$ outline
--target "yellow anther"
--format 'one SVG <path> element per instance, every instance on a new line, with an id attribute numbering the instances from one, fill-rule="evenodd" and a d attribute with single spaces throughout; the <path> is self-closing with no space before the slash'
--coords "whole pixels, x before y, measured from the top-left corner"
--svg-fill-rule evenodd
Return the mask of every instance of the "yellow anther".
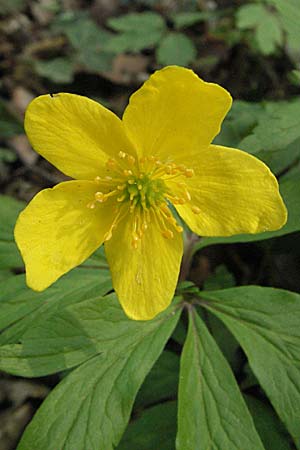
<path id="1" fill-rule="evenodd" d="M 201 212 L 200 208 L 196 206 L 192 206 L 191 209 L 194 214 L 199 214 Z"/>
<path id="2" fill-rule="evenodd" d="M 134 165 L 135 161 L 135 158 L 131 155 L 127 154 L 127 160 L 130 165 Z"/>
<path id="3" fill-rule="evenodd" d="M 183 233 L 183 227 L 179 226 L 176 222 L 176 224 L 174 224 L 174 226 L 177 232 L 181 233 L 182 231 Z"/>
<path id="4" fill-rule="evenodd" d="M 113 179 L 113 178 L 109 176 L 105 176 L 105 180 L 110 181 L 114 180 Z"/>
<path id="5" fill-rule="evenodd" d="M 113 159 L 108 159 L 107 163 L 106 161 L 106 166 L 109 168 L 114 169 L 118 166 L 117 162 Z"/>
<path id="6" fill-rule="evenodd" d="M 190 178 L 194 176 L 194 170 L 192 169 L 186 169 L 184 173 L 186 177 Z"/>
<path id="7" fill-rule="evenodd" d="M 179 197 L 175 196 L 177 197 L 171 197 L 170 195 L 170 201 L 171 199 L 172 203 L 176 205 L 177 204 L 182 205 L 186 203 L 186 202 L 183 198 Z"/>
<path id="8" fill-rule="evenodd" d="M 121 150 L 118 154 L 119 158 L 124 159 L 125 159 L 126 155 L 126 153 L 122 151 Z"/>
<path id="9" fill-rule="evenodd" d="M 95 195 L 95 200 L 101 203 L 105 201 L 106 200 L 105 196 L 106 195 L 101 192 L 96 192 Z"/>
<path id="10" fill-rule="evenodd" d="M 96 176 L 94 180 L 97 184 L 98 183 L 101 181 L 101 177 L 100 176 Z"/>
<path id="11" fill-rule="evenodd" d="M 143 186 L 140 184 L 136 187 L 138 187 L 138 190 L 142 190 Z"/>
<path id="12" fill-rule="evenodd" d="M 133 240 L 131 243 L 131 244 L 134 250 L 135 248 L 135 251 L 138 247 L 138 241 Z"/>
<path id="13" fill-rule="evenodd" d="M 123 195 L 119 197 L 117 199 L 118 202 L 123 202 L 125 200 L 126 196 L 125 195 Z"/>
<path id="14" fill-rule="evenodd" d="M 118 184 L 117 189 L 121 191 L 125 189 L 126 188 L 126 184 L 121 184 L 123 185 L 119 185 Z"/>
<path id="15" fill-rule="evenodd" d="M 95 206 L 95 202 L 89 202 L 86 206 L 88 207 L 86 208 L 93 209 L 94 209 L 96 205 Z"/>
<path id="16" fill-rule="evenodd" d="M 172 239 L 174 237 L 174 233 L 171 230 L 167 229 L 162 232 L 163 237 L 165 237 L 167 239 Z"/>
<path id="17" fill-rule="evenodd" d="M 132 171 L 127 169 L 124 169 L 123 172 L 125 176 L 129 176 L 133 175 Z"/>
<path id="18" fill-rule="evenodd" d="M 171 212 L 167 206 L 168 205 L 162 204 L 160 207 L 161 209 L 167 217 L 171 217 L 172 216 Z"/>

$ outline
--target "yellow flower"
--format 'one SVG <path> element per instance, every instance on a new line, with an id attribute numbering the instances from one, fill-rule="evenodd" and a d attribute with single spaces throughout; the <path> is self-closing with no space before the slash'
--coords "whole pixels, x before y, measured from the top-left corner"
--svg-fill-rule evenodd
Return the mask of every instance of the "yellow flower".
<path id="1" fill-rule="evenodd" d="M 25 129 L 33 148 L 64 173 L 76 180 L 61 183 L 51 189 L 46 189 L 37 194 L 18 218 L 15 230 L 15 237 L 25 262 L 28 286 L 37 291 L 44 290 L 62 275 L 83 262 L 104 242 L 115 290 L 126 313 L 131 318 L 143 320 L 151 319 L 169 305 L 174 294 L 183 251 L 182 228 L 177 222 L 170 208 L 172 203 L 181 217 L 194 232 L 203 236 L 228 236 L 241 233 L 254 233 L 281 228 L 286 221 L 287 212 L 279 193 L 277 181 L 270 171 L 261 161 L 242 151 L 211 144 L 232 102 L 230 94 L 220 86 L 202 81 L 190 70 L 172 65 L 158 71 L 132 96 L 121 120 L 111 112 L 96 102 L 81 96 L 64 93 L 40 96 L 32 101 L 26 112 Z"/>

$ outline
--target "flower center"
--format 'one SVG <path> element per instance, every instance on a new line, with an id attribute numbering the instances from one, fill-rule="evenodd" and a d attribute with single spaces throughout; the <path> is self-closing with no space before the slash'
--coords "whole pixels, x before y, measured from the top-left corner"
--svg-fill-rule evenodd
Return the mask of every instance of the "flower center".
<path id="1" fill-rule="evenodd" d="M 170 203 L 181 205 L 191 201 L 191 196 L 184 180 L 193 176 L 193 170 L 169 161 L 163 162 L 152 156 L 139 158 L 138 162 L 132 155 L 120 151 L 117 159 L 109 159 L 106 164 L 108 175 L 104 177 L 96 177 L 95 181 L 100 188 L 95 194 L 94 200 L 86 206 L 93 209 L 98 205 L 108 201 L 114 203 L 116 215 L 110 229 L 105 236 L 105 240 L 111 239 L 114 230 L 123 218 L 129 213 L 129 219 L 132 223 L 132 248 L 137 248 L 139 243 L 150 224 L 155 223 L 164 237 L 169 239 L 174 237 L 174 232 L 183 232 L 182 226 L 178 225 L 169 207 Z M 197 214 L 201 212 L 195 207 L 191 206 L 192 211 Z M 172 193 L 172 186 L 178 194 Z"/>
<path id="2" fill-rule="evenodd" d="M 146 173 L 142 173 L 138 176 L 129 176 L 125 183 L 118 188 L 122 191 L 122 195 L 117 199 L 120 202 L 130 202 L 130 209 L 131 213 L 135 208 L 141 208 L 145 210 L 158 206 L 165 201 L 164 197 L 167 190 L 166 186 L 163 180 L 159 179 L 151 179 Z"/>

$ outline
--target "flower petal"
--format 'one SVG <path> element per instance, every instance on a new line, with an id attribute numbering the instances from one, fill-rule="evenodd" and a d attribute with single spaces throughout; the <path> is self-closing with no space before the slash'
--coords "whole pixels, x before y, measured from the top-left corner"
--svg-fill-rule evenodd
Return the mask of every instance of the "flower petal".
<path id="1" fill-rule="evenodd" d="M 113 220 L 113 213 L 109 206 L 99 206 L 92 210 L 86 206 L 94 197 L 97 187 L 95 183 L 88 181 L 70 181 L 59 184 L 51 189 L 46 189 L 37 194 L 18 218 L 15 229 L 15 238 L 25 263 L 27 282 L 28 286 L 37 291 L 44 290 L 61 276 L 76 266 L 80 264 L 102 244 L 104 235 L 108 230 Z"/>
<path id="2" fill-rule="evenodd" d="M 188 189 L 192 197 L 191 204 L 199 208 L 200 214 L 194 214 L 189 204 L 176 207 L 182 218 L 195 233 L 204 236 L 227 236 L 244 233 L 255 233 L 282 228 L 288 218 L 285 206 L 279 192 L 277 180 L 265 164 L 251 155 L 239 150 L 215 145 L 211 145 L 207 151 L 201 155 L 201 160 L 195 170 L 195 176 L 188 181 Z M 169 183 L 172 189 L 176 189 L 174 183 Z"/>
<path id="3" fill-rule="evenodd" d="M 112 275 L 113 285 L 117 293 L 120 303 L 129 317 L 136 320 L 149 320 L 168 307 L 173 297 L 177 282 L 183 250 L 182 235 L 176 232 L 173 239 L 167 239 L 163 237 L 156 223 L 151 223 L 139 243 L 137 250 L 131 246 L 132 234 L 132 215 L 128 215 L 113 233 L 112 239 L 105 243 L 105 249 Z"/>
<path id="4" fill-rule="evenodd" d="M 123 123 L 116 115 L 93 100 L 74 94 L 61 93 L 50 95 L 43 95 L 33 100 L 27 109 L 25 117 L 25 129 L 28 137 L 34 149 L 51 163 L 68 176 L 79 179 L 93 179 L 98 175 L 103 173 L 105 169 L 105 163 L 109 157 L 115 157 L 120 150 L 135 155 L 135 150 L 125 134 Z"/>
<path id="5" fill-rule="evenodd" d="M 231 106 L 231 95 L 224 89 L 216 84 L 204 82 L 191 70 L 176 66 L 170 66 L 154 73 L 137 92 L 131 96 L 130 102 L 123 115 L 123 120 L 131 140 L 135 143 L 140 155 L 152 155 L 164 160 L 171 158 L 176 161 L 185 162 L 195 155 L 199 155 L 200 149 L 205 149 L 219 132 L 222 121 Z"/>

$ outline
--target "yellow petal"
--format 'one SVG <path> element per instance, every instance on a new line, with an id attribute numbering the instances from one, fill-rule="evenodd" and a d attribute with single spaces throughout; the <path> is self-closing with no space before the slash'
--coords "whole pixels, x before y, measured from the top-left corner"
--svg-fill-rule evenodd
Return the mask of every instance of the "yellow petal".
<path id="1" fill-rule="evenodd" d="M 25 263 L 27 283 L 32 289 L 39 291 L 44 290 L 61 276 L 76 266 L 80 264 L 102 244 L 104 233 L 108 231 L 114 217 L 108 206 L 97 206 L 92 210 L 86 206 L 94 197 L 97 187 L 92 181 L 71 181 L 59 184 L 52 189 L 46 189 L 37 194 L 18 218 L 15 229 L 15 238 Z"/>
<path id="2" fill-rule="evenodd" d="M 93 179 L 105 171 L 105 163 L 109 157 L 115 157 L 121 151 L 136 154 L 125 133 L 123 123 L 116 115 L 93 100 L 74 94 L 61 93 L 50 95 L 43 95 L 33 100 L 27 109 L 25 117 L 25 130 L 34 149 L 51 163 L 68 176 L 79 179 Z"/>
<path id="3" fill-rule="evenodd" d="M 120 302 L 127 315 L 131 318 L 137 320 L 149 320 L 168 307 L 173 297 L 177 282 L 182 254 L 182 235 L 176 232 L 173 239 L 167 239 L 163 237 L 156 223 L 151 223 L 138 245 L 137 250 L 131 246 L 132 236 L 132 218 L 129 214 L 114 232 L 112 239 L 105 243 L 105 249 L 112 275 L 113 285 L 117 293 Z"/>
<path id="4" fill-rule="evenodd" d="M 177 207 L 178 212 L 191 229 L 196 233 L 203 236 L 227 236 L 244 233 L 256 233 L 271 230 L 276 230 L 282 227 L 288 218 L 285 206 L 279 192 L 277 180 L 265 164 L 253 156 L 239 150 L 215 145 L 211 145 L 206 152 L 201 154 L 201 159 L 194 168 L 195 176 L 188 181 L 188 189 L 191 195 L 191 204 L 200 209 L 199 214 L 194 214 L 189 204 Z M 169 183 L 172 189 L 176 189 L 174 183 Z"/>
<path id="5" fill-rule="evenodd" d="M 123 120 L 131 140 L 135 143 L 140 155 L 152 155 L 164 160 L 168 158 L 183 162 L 198 154 L 201 149 L 205 149 L 219 132 L 222 121 L 231 105 L 231 96 L 226 90 L 216 84 L 204 82 L 191 70 L 176 66 L 170 66 L 154 73 L 137 92 L 132 95 L 129 104 L 124 113 Z"/>

